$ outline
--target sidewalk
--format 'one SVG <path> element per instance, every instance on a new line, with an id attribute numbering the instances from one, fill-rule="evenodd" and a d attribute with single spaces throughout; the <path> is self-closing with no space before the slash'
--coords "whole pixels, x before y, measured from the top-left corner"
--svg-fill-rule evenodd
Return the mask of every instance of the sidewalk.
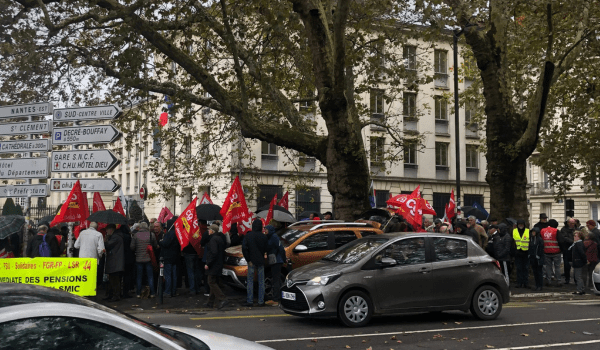
<path id="1" fill-rule="evenodd" d="M 572 281 L 568 284 L 564 284 L 560 287 L 554 285 L 543 287 L 542 291 L 534 291 L 531 287 L 533 284 L 530 278 L 530 288 L 515 288 L 516 283 L 511 280 L 510 290 L 511 294 L 511 300 L 516 299 L 540 298 L 549 299 L 562 299 L 566 298 L 581 299 L 591 299 L 600 298 L 600 296 L 596 296 L 593 291 L 588 288 L 585 288 L 585 295 L 573 295 L 572 293 L 576 291 L 576 284 Z"/>

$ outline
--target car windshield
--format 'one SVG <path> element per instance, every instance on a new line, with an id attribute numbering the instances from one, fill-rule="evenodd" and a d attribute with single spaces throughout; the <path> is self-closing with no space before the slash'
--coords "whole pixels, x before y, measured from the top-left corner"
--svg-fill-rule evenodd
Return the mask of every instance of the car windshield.
<path id="1" fill-rule="evenodd" d="M 388 241 L 388 238 L 375 237 L 371 238 L 356 240 L 345 245 L 332 252 L 324 257 L 323 260 L 331 261 L 344 264 L 350 264 L 358 261 L 377 248 Z"/>
<path id="2" fill-rule="evenodd" d="M 288 228 L 281 233 L 280 236 L 284 243 L 284 245 L 290 245 L 292 244 L 307 233 L 309 231 L 294 229 Z"/>

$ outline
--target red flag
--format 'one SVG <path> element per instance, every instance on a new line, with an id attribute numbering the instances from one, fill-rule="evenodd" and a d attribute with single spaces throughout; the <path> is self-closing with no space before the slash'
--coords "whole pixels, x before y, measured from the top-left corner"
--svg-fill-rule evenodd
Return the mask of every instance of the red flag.
<path id="1" fill-rule="evenodd" d="M 454 194 L 454 190 L 452 189 L 450 197 L 450 200 L 447 206 L 446 207 L 446 211 L 445 213 L 448 220 L 451 221 L 452 218 L 456 215 L 455 210 L 456 207 Z"/>
<path id="2" fill-rule="evenodd" d="M 102 211 L 106 210 L 104 203 L 99 192 L 94 192 L 93 201 L 93 208 L 92 212 L 94 213 L 98 211 Z M 104 223 L 98 223 L 98 231 L 103 230 L 108 225 Z"/>
<path id="3" fill-rule="evenodd" d="M 252 216 L 248 209 L 242 187 L 238 176 L 236 177 L 221 209 L 220 213 L 223 218 L 223 231 L 226 232 L 230 231 L 231 225 L 233 223 L 238 223 L 238 232 L 244 234 L 251 230 Z"/>
<path id="4" fill-rule="evenodd" d="M 202 199 L 201 199 L 199 204 L 213 204 L 213 203 L 208 194 L 208 193 L 205 192 L 203 195 Z"/>
<path id="5" fill-rule="evenodd" d="M 269 225 L 269 224 L 273 218 L 273 209 L 277 202 L 277 194 L 275 194 L 271 202 L 270 203 L 269 211 L 268 211 L 266 219 L 263 220 L 263 226 Z"/>
<path id="6" fill-rule="evenodd" d="M 422 211 L 422 214 L 428 214 L 432 215 L 437 216 L 437 214 L 429 202 L 423 198 L 420 198 L 420 207 Z"/>
<path id="7" fill-rule="evenodd" d="M 386 203 L 388 206 L 398 207 L 402 207 L 406 201 L 410 198 L 415 198 L 420 197 L 420 191 L 419 193 L 420 186 L 420 184 L 410 195 L 406 194 L 400 194 L 393 197 L 389 199 Z"/>
<path id="8" fill-rule="evenodd" d="M 189 244 L 190 238 L 195 235 L 199 235 L 199 229 L 198 222 L 196 214 L 196 209 L 197 197 L 195 197 L 193 201 L 188 205 L 178 218 L 174 224 L 176 236 L 180 244 L 182 250 Z"/>
<path id="9" fill-rule="evenodd" d="M 63 222 L 68 222 L 85 221 L 89 215 L 89 211 L 87 203 L 87 197 L 83 194 L 79 180 L 77 180 L 63 205 L 58 213 L 50 224 L 51 227 Z"/>
<path id="10" fill-rule="evenodd" d="M 393 201 L 393 203 L 387 203 L 395 205 L 399 207 L 396 213 L 400 214 L 406 219 L 408 223 L 412 225 L 415 231 L 419 231 L 421 227 L 422 217 L 421 202 L 421 198 L 419 192 L 420 185 L 409 195 L 398 195 L 387 202 Z"/>
<path id="11" fill-rule="evenodd" d="M 125 215 L 124 210 L 120 199 L 118 196 L 114 207 L 113 210 L 114 211 L 123 215 L 124 217 Z"/>
<path id="12" fill-rule="evenodd" d="M 157 221 L 161 223 L 165 223 L 175 215 L 166 207 L 163 207 L 158 217 Z"/>
<path id="13" fill-rule="evenodd" d="M 289 201 L 288 199 L 289 193 L 287 190 L 286 192 L 282 197 L 277 205 L 278 205 L 286 209 L 287 210 L 289 210 Z"/>
<path id="14" fill-rule="evenodd" d="M 162 112 L 164 113 L 161 113 L 159 121 L 160 126 L 163 127 L 168 123 L 168 113 L 166 112 Z"/>

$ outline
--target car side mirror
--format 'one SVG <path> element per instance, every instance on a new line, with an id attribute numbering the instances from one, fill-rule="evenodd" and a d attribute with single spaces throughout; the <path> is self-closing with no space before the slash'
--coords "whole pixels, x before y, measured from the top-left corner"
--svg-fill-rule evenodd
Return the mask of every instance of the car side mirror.
<path id="1" fill-rule="evenodd" d="M 293 251 L 297 253 L 302 252 L 304 252 L 308 250 L 308 248 L 304 245 L 300 244 L 296 246 L 293 250 Z"/>
<path id="2" fill-rule="evenodd" d="M 383 257 L 385 258 L 382 258 L 380 263 L 379 264 L 380 267 L 382 268 L 391 267 L 397 265 L 397 263 L 395 259 L 387 257 Z"/>

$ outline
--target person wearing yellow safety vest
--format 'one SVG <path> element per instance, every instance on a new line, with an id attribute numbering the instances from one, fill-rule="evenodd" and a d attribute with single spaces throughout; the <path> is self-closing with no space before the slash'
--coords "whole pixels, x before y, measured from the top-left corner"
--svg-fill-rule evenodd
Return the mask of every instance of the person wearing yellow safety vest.
<path id="1" fill-rule="evenodd" d="M 529 257 L 528 253 L 530 237 L 529 230 L 525 226 L 525 221 L 520 218 L 517 222 L 517 228 L 513 229 L 513 239 L 516 245 L 515 261 L 517 277 L 517 288 L 528 288 L 529 266 Z"/>

